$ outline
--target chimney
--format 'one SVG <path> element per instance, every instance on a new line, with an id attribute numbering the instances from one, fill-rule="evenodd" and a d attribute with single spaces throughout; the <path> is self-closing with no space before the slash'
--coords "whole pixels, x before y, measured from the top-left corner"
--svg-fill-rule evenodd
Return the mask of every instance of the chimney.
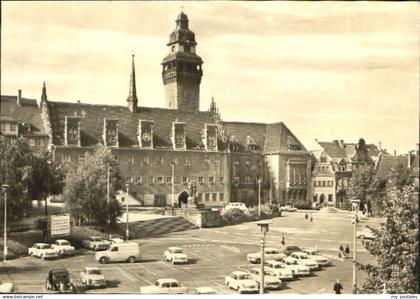
<path id="1" fill-rule="evenodd" d="M 378 150 L 381 151 L 382 151 L 382 144 L 380 140 L 378 143 Z"/>
<path id="2" fill-rule="evenodd" d="M 22 96 L 22 92 L 20 88 L 18 91 L 17 102 L 18 105 L 21 105 Z"/>

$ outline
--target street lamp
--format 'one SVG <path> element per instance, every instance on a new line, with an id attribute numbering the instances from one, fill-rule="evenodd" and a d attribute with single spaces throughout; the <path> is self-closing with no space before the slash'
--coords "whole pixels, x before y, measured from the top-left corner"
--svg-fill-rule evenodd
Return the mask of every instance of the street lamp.
<path id="1" fill-rule="evenodd" d="M 258 179 L 258 215 L 261 216 L 261 194 L 260 190 L 261 192 L 261 187 L 262 179 Z"/>
<path id="2" fill-rule="evenodd" d="M 174 217 L 174 188 L 175 180 L 174 175 L 175 167 L 175 163 L 173 160 L 171 163 L 171 195 L 172 217 L 173 215 Z"/>
<path id="3" fill-rule="evenodd" d="M 257 224 L 260 228 L 261 232 L 261 255 L 260 281 L 260 294 L 263 294 L 264 292 L 264 264 L 265 238 L 266 234 L 269 230 L 269 226 L 270 222 L 266 221 L 259 221 L 261 222 L 257 222 Z"/>
<path id="4" fill-rule="evenodd" d="M 357 216 L 359 208 L 360 200 L 358 199 L 353 199 L 352 201 L 351 199 L 353 209 L 354 211 L 354 224 L 353 231 L 354 229 L 353 244 L 353 290 L 353 294 L 357 294 L 357 271 L 356 267 L 357 251 L 357 222 L 358 216 Z"/>
<path id="5" fill-rule="evenodd" d="M 2 191 L 4 194 L 4 254 L 4 261 L 8 260 L 7 259 L 8 250 L 7 245 L 7 193 L 8 189 L 10 186 L 6 184 L 4 184 L 0 187 L 2 187 Z"/>
<path id="6" fill-rule="evenodd" d="M 125 186 L 126 186 L 127 197 L 126 202 L 126 240 L 129 240 L 129 203 L 128 205 L 129 199 L 129 188 L 130 184 L 127 182 Z"/>

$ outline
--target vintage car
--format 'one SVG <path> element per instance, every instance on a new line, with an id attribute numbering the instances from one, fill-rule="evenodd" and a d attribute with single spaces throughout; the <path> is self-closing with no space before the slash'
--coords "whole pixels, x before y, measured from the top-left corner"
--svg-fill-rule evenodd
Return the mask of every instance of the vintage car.
<path id="1" fill-rule="evenodd" d="M 194 289 L 196 295 L 197 294 L 216 294 L 216 290 L 212 289 L 214 288 L 208 287 L 198 287 Z"/>
<path id="2" fill-rule="evenodd" d="M 315 248 L 305 248 L 301 250 L 305 253 L 311 258 L 316 260 L 315 261 L 320 265 L 318 266 L 327 266 L 331 264 L 330 260 L 326 257 L 321 255 L 319 255 L 319 251 Z"/>
<path id="3" fill-rule="evenodd" d="M 357 238 L 364 239 L 372 240 L 375 239 L 375 236 L 371 229 L 367 227 L 364 227 L 364 228 L 356 233 Z"/>
<path id="4" fill-rule="evenodd" d="M 59 253 L 48 244 L 44 243 L 35 243 L 32 247 L 28 248 L 28 254 L 32 256 L 38 257 L 42 259 L 54 259 L 58 257 L 59 257 Z"/>
<path id="5" fill-rule="evenodd" d="M 286 206 L 282 206 L 278 209 L 281 211 L 292 212 L 296 212 L 297 210 L 297 208 L 292 205 L 284 205 Z"/>
<path id="6" fill-rule="evenodd" d="M 294 278 L 294 274 L 292 270 L 283 263 L 278 261 L 270 260 L 268 260 L 264 262 L 264 270 L 270 275 L 274 276 L 283 281 L 289 280 L 293 280 Z"/>
<path id="7" fill-rule="evenodd" d="M 264 256 L 266 260 L 281 260 L 286 257 L 286 255 L 280 252 L 278 249 L 270 247 L 266 247 L 264 251 Z M 259 252 L 247 254 L 247 260 L 252 263 L 260 263 L 261 261 L 261 251 L 259 251 Z"/>
<path id="8" fill-rule="evenodd" d="M 69 272 L 67 270 L 63 269 L 52 269 L 54 270 L 50 270 L 46 279 L 45 285 L 43 286 L 43 290 L 44 292 L 53 293 L 75 293 L 78 291 L 77 290 L 70 278 Z"/>
<path id="9" fill-rule="evenodd" d="M 233 271 L 231 274 L 225 277 L 225 283 L 228 287 L 237 291 L 240 293 L 258 293 L 259 289 L 258 283 L 254 280 L 252 278 L 250 273 L 242 271 Z"/>
<path id="10" fill-rule="evenodd" d="M 105 250 L 109 247 L 110 243 L 110 242 L 106 240 L 101 237 L 97 236 L 92 236 L 87 239 L 82 241 L 83 248 L 92 249 L 96 251 L 101 250 Z"/>
<path id="11" fill-rule="evenodd" d="M 287 245 L 285 246 L 284 246 L 279 250 L 283 253 L 288 256 L 289 255 L 294 252 L 301 251 L 301 248 L 297 246 L 293 245 Z"/>
<path id="12" fill-rule="evenodd" d="M 264 288 L 270 290 L 277 290 L 282 288 L 283 286 L 283 282 L 277 277 L 273 275 L 270 275 L 267 270 L 264 270 Z M 260 285 L 261 285 L 261 270 L 258 268 L 253 268 L 250 270 L 251 278 L 254 280 Z"/>
<path id="13" fill-rule="evenodd" d="M 309 257 L 309 255 L 303 252 L 293 252 L 288 257 L 283 260 L 287 264 L 294 264 L 294 261 L 297 261 L 298 264 L 308 267 L 311 271 L 319 269 L 319 265 L 315 259 Z"/>
<path id="14" fill-rule="evenodd" d="M 187 289 L 179 284 L 178 280 L 170 278 L 166 278 L 168 279 L 158 279 L 155 283 L 154 285 L 144 287 L 140 287 L 140 293 L 145 294 L 183 294 L 187 292 Z"/>
<path id="15" fill-rule="evenodd" d="M 0 294 L 5 294 L 17 292 L 17 291 L 13 283 L 7 282 L 1 282 L 0 280 Z"/>
<path id="16" fill-rule="evenodd" d="M 55 250 L 61 255 L 67 255 L 74 254 L 75 250 L 74 246 L 72 246 L 70 242 L 66 240 L 62 239 L 58 239 L 50 246 Z"/>
<path id="17" fill-rule="evenodd" d="M 85 267 L 85 269 L 81 272 L 80 273 L 81 283 L 85 285 L 87 286 L 85 287 L 106 287 L 106 280 L 100 269 L 96 267 Z"/>
<path id="18" fill-rule="evenodd" d="M 184 264 L 189 262 L 187 255 L 185 254 L 183 249 L 179 247 L 170 247 L 164 252 L 164 256 L 166 261 L 170 261 L 172 264 L 183 263 L 185 263 Z"/>
<path id="19" fill-rule="evenodd" d="M 230 202 L 226 204 L 223 209 L 224 211 L 228 211 L 234 209 L 238 209 L 242 211 L 246 211 L 247 209 L 245 203 L 239 202 Z"/>

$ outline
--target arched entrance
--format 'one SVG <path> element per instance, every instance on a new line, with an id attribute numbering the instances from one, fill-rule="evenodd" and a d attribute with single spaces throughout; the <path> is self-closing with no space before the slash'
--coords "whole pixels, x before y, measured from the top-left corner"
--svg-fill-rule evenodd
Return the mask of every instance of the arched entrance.
<path id="1" fill-rule="evenodd" d="M 321 194 L 320 197 L 320 202 L 321 204 L 324 203 L 325 199 L 325 194 Z"/>
<path id="2" fill-rule="evenodd" d="M 188 201 L 189 195 L 188 191 L 185 190 L 181 192 L 178 195 L 178 207 L 181 207 L 182 204 L 186 204 Z"/>

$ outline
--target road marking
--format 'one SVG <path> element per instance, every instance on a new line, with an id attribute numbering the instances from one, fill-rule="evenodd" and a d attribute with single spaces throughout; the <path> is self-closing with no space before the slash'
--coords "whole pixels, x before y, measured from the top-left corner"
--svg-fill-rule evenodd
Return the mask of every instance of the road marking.
<path id="1" fill-rule="evenodd" d="M 154 276 L 157 276 L 156 273 L 155 273 L 151 270 L 144 266 L 140 264 L 136 264 L 139 265 L 137 266 L 145 270 L 150 273 Z"/>
<path id="2" fill-rule="evenodd" d="M 241 250 L 236 247 L 224 245 L 219 246 L 235 253 L 239 253 L 240 251 Z"/>
<path id="3" fill-rule="evenodd" d="M 133 282 L 137 280 L 135 279 L 134 279 L 124 271 L 123 270 L 122 268 L 118 267 L 116 267 L 119 271 L 131 281 Z"/>
<path id="4" fill-rule="evenodd" d="M 162 264 L 167 267 L 171 269 L 171 270 L 175 270 L 175 267 L 173 267 L 169 264 L 167 262 L 159 261 L 158 263 Z"/>

